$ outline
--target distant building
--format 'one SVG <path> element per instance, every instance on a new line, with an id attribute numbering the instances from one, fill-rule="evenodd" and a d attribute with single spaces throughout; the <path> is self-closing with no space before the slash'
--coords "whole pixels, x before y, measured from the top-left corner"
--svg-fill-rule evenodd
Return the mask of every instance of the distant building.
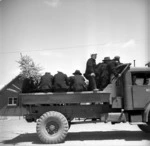
<path id="1" fill-rule="evenodd" d="M 13 79 L 6 85 L 0 90 L 0 117 L 7 116 L 22 116 L 23 113 L 25 109 L 22 108 L 17 105 L 19 105 L 18 102 L 19 104 L 18 96 L 21 91 L 21 89 L 23 81 L 19 75 L 17 76 Z"/>

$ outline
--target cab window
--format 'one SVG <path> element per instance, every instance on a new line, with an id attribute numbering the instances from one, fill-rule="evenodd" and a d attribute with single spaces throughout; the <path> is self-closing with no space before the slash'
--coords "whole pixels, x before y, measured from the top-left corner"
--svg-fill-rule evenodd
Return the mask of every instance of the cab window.
<path id="1" fill-rule="evenodd" d="M 143 85 L 150 85 L 150 78 L 149 74 L 145 73 L 132 73 L 132 85 L 140 85 L 138 86 Z"/>

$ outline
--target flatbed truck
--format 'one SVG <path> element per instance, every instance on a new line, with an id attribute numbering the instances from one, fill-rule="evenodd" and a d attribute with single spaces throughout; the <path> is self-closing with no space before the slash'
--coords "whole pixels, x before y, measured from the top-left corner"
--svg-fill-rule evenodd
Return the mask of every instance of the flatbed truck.
<path id="1" fill-rule="evenodd" d="M 140 129 L 146 133 L 150 132 L 150 84 L 144 82 L 150 79 L 150 68 L 141 67 L 137 68 L 131 68 L 129 64 L 125 64 L 121 72 L 121 76 L 117 78 L 114 78 L 112 82 L 102 91 L 98 91 L 96 92 L 92 91 L 74 92 L 54 93 L 50 92 L 46 93 L 19 93 L 19 106 L 26 108 L 27 112 L 24 116 L 27 122 L 36 122 L 36 128 L 37 134 L 40 140 L 44 143 L 54 144 L 63 142 L 66 137 L 70 127 L 73 124 L 89 123 L 89 122 L 93 123 L 102 122 L 106 123 L 110 122 L 113 124 L 124 122 L 128 122 L 131 124 L 137 124 Z M 135 79 L 136 76 L 136 82 L 133 83 L 133 78 Z M 73 121 L 77 118 L 76 122 Z"/>

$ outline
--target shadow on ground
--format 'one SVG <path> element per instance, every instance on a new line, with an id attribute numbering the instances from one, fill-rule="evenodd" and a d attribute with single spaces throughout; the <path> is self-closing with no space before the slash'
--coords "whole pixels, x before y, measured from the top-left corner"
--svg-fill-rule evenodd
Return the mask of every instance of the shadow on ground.
<path id="1" fill-rule="evenodd" d="M 73 132 L 68 133 L 67 137 L 66 137 L 65 141 L 76 141 L 93 140 L 116 140 L 114 139 L 120 140 L 122 139 L 128 141 L 137 141 L 146 140 L 150 140 L 150 134 L 147 134 L 140 131 L 111 131 L 97 132 L 91 131 L 89 132 L 81 132 L 71 133 Z M 42 144 L 42 143 L 39 139 L 36 133 L 28 133 L 24 134 L 21 134 L 18 136 L 10 140 L 6 140 L 1 142 L 1 143 L 6 144 L 16 144 L 26 142 L 30 142 L 34 144 Z"/>

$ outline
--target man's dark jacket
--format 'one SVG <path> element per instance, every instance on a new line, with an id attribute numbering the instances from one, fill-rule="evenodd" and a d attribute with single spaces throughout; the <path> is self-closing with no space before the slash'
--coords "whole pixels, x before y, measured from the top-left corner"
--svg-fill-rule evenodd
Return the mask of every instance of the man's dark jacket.
<path id="1" fill-rule="evenodd" d="M 92 58 L 88 59 L 88 60 L 86 64 L 86 70 L 84 75 L 88 80 L 88 76 L 92 73 L 95 73 L 96 69 L 96 63 L 95 59 Z"/>
<path id="2" fill-rule="evenodd" d="M 115 60 L 111 60 L 108 64 L 108 68 L 110 76 L 112 74 L 117 77 L 118 75 L 118 73 L 116 69 L 117 65 L 116 61 Z"/>
<path id="3" fill-rule="evenodd" d="M 70 78 L 71 82 L 71 90 L 76 91 L 74 92 L 78 91 L 82 91 L 86 90 L 86 85 L 84 77 L 81 75 L 75 75 Z"/>
<path id="4" fill-rule="evenodd" d="M 108 63 L 104 62 L 103 63 L 99 63 L 98 67 L 97 68 L 97 87 L 101 90 L 102 90 L 109 84 L 110 80 L 110 76 L 109 72 Z"/>
<path id="5" fill-rule="evenodd" d="M 51 91 L 53 82 L 53 76 L 49 73 L 44 73 L 46 74 L 41 77 L 40 85 L 40 89 L 43 90 L 49 90 L 50 89 Z"/>
<path id="6" fill-rule="evenodd" d="M 29 93 L 34 91 L 35 89 L 35 87 L 33 79 L 30 77 L 31 78 L 26 78 L 23 80 L 22 89 L 22 93 Z"/>
<path id="7" fill-rule="evenodd" d="M 69 83 L 67 75 L 61 72 L 58 72 L 58 73 L 54 75 L 54 91 L 67 91 L 69 87 L 69 85 L 68 87 Z"/>

